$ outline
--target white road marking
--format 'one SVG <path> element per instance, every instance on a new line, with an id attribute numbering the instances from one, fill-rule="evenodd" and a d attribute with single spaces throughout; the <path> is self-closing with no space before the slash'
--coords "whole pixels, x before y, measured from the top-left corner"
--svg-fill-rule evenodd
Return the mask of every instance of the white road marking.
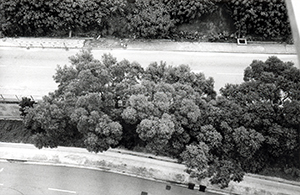
<path id="1" fill-rule="evenodd" d="M 61 189 L 49 188 L 47 189 L 53 191 L 63 192 L 67 193 L 76 194 L 76 191 L 65 190 Z"/>
<path id="2" fill-rule="evenodd" d="M 1 172 L 5 169 L 3 168 L 1 168 L 0 171 Z"/>

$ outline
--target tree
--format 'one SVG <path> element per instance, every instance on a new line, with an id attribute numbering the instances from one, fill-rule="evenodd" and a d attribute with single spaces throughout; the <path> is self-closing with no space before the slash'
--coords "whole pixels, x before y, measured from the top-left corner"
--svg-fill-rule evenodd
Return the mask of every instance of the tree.
<path id="1" fill-rule="evenodd" d="M 295 68 L 291 62 L 283 62 L 276 57 L 269 57 L 265 62 L 254 60 L 245 71 L 244 76 L 244 83 L 237 85 L 228 85 L 221 89 L 222 95 L 228 100 L 241 107 L 241 112 L 239 113 L 238 122 L 228 122 L 228 128 L 233 136 L 233 142 L 237 144 L 241 155 L 248 158 L 242 161 L 242 165 L 245 170 L 257 173 L 267 167 L 272 167 L 276 166 L 282 168 L 287 165 L 300 168 L 295 159 L 297 152 L 299 156 L 299 137 L 300 133 L 298 116 L 299 112 L 295 110 L 299 105 L 300 73 L 299 69 Z"/>
<path id="2" fill-rule="evenodd" d="M 193 73 L 187 65 L 181 65 L 176 67 L 168 66 L 164 63 L 153 63 L 144 70 L 139 64 L 123 60 L 119 62 L 110 54 L 104 54 L 101 60 L 94 59 L 91 51 L 86 50 L 70 58 L 71 66 L 58 67 L 54 78 L 58 85 L 58 89 L 47 96 L 42 101 L 30 108 L 24 120 L 26 127 L 32 131 L 36 147 L 55 147 L 59 145 L 75 145 L 87 148 L 91 152 L 103 152 L 111 147 L 124 146 L 129 148 L 142 147 L 152 153 L 174 157 L 187 165 L 188 172 L 199 179 L 209 177 L 212 183 L 216 183 L 225 188 L 230 181 L 241 181 L 244 173 L 252 168 L 259 170 L 259 163 L 267 164 L 262 157 L 267 156 L 273 156 L 274 161 L 279 158 L 291 156 L 297 144 L 294 140 L 295 135 L 290 126 L 284 126 L 280 123 L 271 123 L 276 119 L 272 118 L 269 101 L 258 101 L 260 96 L 253 92 L 253 98 L 249 99 L 247 95 L 243 95 L 239 85 L 229 86 L 222 91 L 223 96 L 215 98 L 212 78 L 206 79 L 204 75 Z M 246 84 L 242 85 L 256 89 L 257 85 Z M 291 119 L 292 126 L 298 119 Z M 283 115 L 278 115 L 279 119 L 285 120 Z M 283 134 L 289 128 L 290 133 Z M 246 75 L 253 75 L 248 70 Z M 281 150 L 278 148 L 285 143 Z M 248 81 L 254 83 L 253 79 Z"/>
<path id="3" fill-rule="evenodd" d="M 33 137 L 33 141 L 36 147 L 40 148 L 45 147 L 51 147 L 51 148 L 59 146 L 81 146 L 80 141 L 81 143 L 82 136 L 77 130 L 68 117 L 66 111 L 69 109 L 64 109 L 66 106 L 63 101 L 59 101 L 46 97 L 44 97 L 43 101 L 35 104 L 33 108 L 29 108 L 27 114 L 24 119 L 24 124 L 27 129 L 31 130 Z"/>
<path id="4" fill-rule="evenodd" d="M 100 94 L 91 93 L 81 97 L 77 100 L 74 112 L 70 115 L 71 121 L 75 124 L 77 124 L 77 128 L 79 132 L 83 134 L 84 138 L 84 143 L 87 149 L 92 152 L 101 152 L 106 150 L 110 147 L 116 146 L 121 139 L 122 131 L 122 126 L 117 122 L 112 121 L 108 115 L 103 112 L 104 108 L 103 106 L 104 104 Z"/>
<path id="5" fill-rule="evenodd" d="M 130 63 L 125 60 L 118 63 L 115 58 L 110 55 L 105 54 L 101 61 L 94 59 L 90 51 L 80 51 L 82 52 L 74 56 L 70 57 L 71 66 L 58 67 L 57 72 L 54 78 L 58 85 L 58 89 L 54 93 L 50 93 L 43 101 L 32 108 L 24 120 L 25 125 L 35 134 L 35 142 L 38 147 L 55 147 L 63 143 L 71 137 L 78 138 L 77 142 L 82 143 L 79 145 L 83 145 L 90 151 L 97 152 L 106 150 L 110 147 L 117 146 L 122 137 L 122 127 L 118 119 L 121 118 L 121 113 L 124 107 L 118 107 L 118 101 L 128 98 L 125 93 L 122 96 L 122 91 L 126 91 L 126 84 L 138 83 L 139 71 L 143 69 L 136 63 Z"/>
<path id="6" fill-rule="evenodd" d="M 181 157 L 189 169 L 188 172 L 192 173 L 192 176 L 196 176 L 201 175 L 201 173 L 205 172 L 208 167 L 208 163 L 209 163 L 211 159 L 210 160 L 211 157 L 209 153 L 209 147 L 203 142 L 199 142 L 199 144 L 195 145 L 189 145 L 187 146 L 185 151 L 181 153 Z M 198 178 L 201 179 L 202 179 L 202 177 Z"/>
<path id="7" fill-rule="evenodd" d="M 260 0 L 262 1 L 250 0 L 246 1 L 242 0 L 232 0 L 228 3 L 231 8 L 232 13 L 232 17 L 235 22 L 236 29 L 240 36 L 254 35 L 263 37 L 265 39 L 269 39 L 275 38 L 282 37 L 286 39 L 291 35 L 291 31 L 288 17 L 287 13 L 287 9 L 284 0 Z"/>
<path id="8" fill-rule="evenodd" d="M 165 113 L 166 114 L 163 114 L 161 118 L 154 117 L 149 119 L 145 119 L 141 121 L 136 130 L 139 135 L 141 139 L 147 143 L 146 148 L 153 151 L 160 151 L 164 149 L 164 148 L 168 143 L 175 130 L 175 125 L 172 120 L 171 116 Z"/>
<path id="9" fill-rule="evenodd" d="M 118 0 L 113 1 L 109 0 L 100 1 L 96 0 L 83 1 L 79 0 L 74 0 L 70 1 L 66 0 L 38 1 L 20 0 L 9 0 L 0 2 L 0 7 L 3 11 L 4 23 L 2 30 L 6 36 L 51 36 L 66 36 L 70 31 L 85 32 L 98 29 L 104 29 L 107 25 L 109 18 L 116 14 L 123 15 L 125 4 L 125 0 Z"/>
<path id="10" fill-rule="evenodd" d="M 175 19 L 177 23 L 187 23 L 191 20 L 198 18 L 206 14 L 212 13 L 216 8 L 216 2 L 218 2 L 218 0 L 194 0 L 184 1 L 168 0 L 164 0 L 164 2 L 167 6 L 169 12 L 173 19 Z"/>
<path id="11" fill-rule="evenodd" d="M 19 111 L 21 112 L 20 115 L 24 117 L 25 116 L 27 115 L 27 110 L 28 108 L 32 108 L 33 106 L 36 102 L 32 100 L 30 99 L 32 98 L 22 97 L 22 99 L 19 104 L 20 108 Z"/>
<path id="12" fill-rule="evenodd" d="M 211 182 L 218 184 L 222 187 L 226 187 L 231 180 L 236 181 L 241 181 L 245 172 L 258 173 L 266 169 L 275 168 L 279 169 L 285 172 L 293 172 L 295 176 L 299 170 L 299 165 L 297 155 L 299 155 L 299 107 L 300 71 L 289 62 L 283 62 L 276 57 L 271 57 L 265 62 L 254 60 L 245 71 L 244 76 L 244 82 L 241 84 L 229 84 L 220 90 L 222 95 L 205 103 L 199 103 L 199 109 L 205 109 L 198 118 L 198 122 L 193 125 L 189 132 L 191 140 L 186 146 L 186 149 L 182 152 L 181 157 L 183 161 L 187 166 L 187 171 L 194 177 L 201 179 L 205 177 L 209 177 Z"/>
<path id="13" fill-rule="evenodd" d="M 234 162 L 230 160 L 219 159 L 210 152 L 209 146 L 202 142 L 197 143 L 199 144 L 193 144 L 187 146 L 185 151 L 181 154 L 181 158 L 187 167 L 187 171 L 191 177 L 194 177 L 200 180 L 204 178 L 209 177 L 212 184 L 218 184 L 222 188 L 228 187 L 230 180 L 239 182 L 243 180 L 244 173 L 238 162 Z"/>
<path id="14" fill-rule="evenodd" d="M 211 91 L 214 95 L 213 85 L 203 86 L 211 80 L 206 80 L 203 74 L 194 74 L 187 65 L 181 65 L 177 67 L 168 66 L 161 62 L 160 64 L 154 63 L 149 65 L 146 69 L 143 74 L 141 82 L 131 87 L 131 95 L 128 101 L 127 107 L 123 110 L 122 117 L 125 122 L 137 126 L 137 131 L 140 138 L 146 142 L 145 144 L 151 152 L 179 157 L 181 152 L 183 152 L 186 144 L 190 143 L 192 136 L 196 141 L 196 135 L 191 135 L 191 130 L 196 124 L 201 115 L 199 107 L 200 102 L 205 104 L 207 97 L 214 98 L 206 91 Z M 158 141 L 153 136 L 157 135 L 160 139 L 161 143 L 158 150 Z M 161 129 L 161 126 L 166 126 L 165 130 Z M 168 120 L 163 118 L 168 116 Z M 148 131 L 152 133 L 147 134 Z"/>
<path id="15" fill-rule="evenodd" d="M 128 21 L 127 27 L 130 34 L 138 38 L 168 38 L 171 31 L 174 27 L 174 20 L 172 20 L 168 12 L 163 3 L 159 1 L 147 0 L 137 0 L 134 5 L 133 10 L 129 13 L 127 17 Z"/>

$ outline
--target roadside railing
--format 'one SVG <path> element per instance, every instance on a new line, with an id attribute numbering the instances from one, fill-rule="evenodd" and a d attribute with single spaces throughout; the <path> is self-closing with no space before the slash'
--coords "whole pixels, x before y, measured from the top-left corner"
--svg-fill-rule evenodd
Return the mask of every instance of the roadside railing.
<path id="1" fill-rule="evenodd" d="M 36 96 L 32 95 L 18 95 L 4 94 L 0 94 L 0 103 L 19 103 L 22 99 L 22 97 L 26 97 L 32 99 L 30 100 L 36 101 L 41 100 L 41 97 Z"/>

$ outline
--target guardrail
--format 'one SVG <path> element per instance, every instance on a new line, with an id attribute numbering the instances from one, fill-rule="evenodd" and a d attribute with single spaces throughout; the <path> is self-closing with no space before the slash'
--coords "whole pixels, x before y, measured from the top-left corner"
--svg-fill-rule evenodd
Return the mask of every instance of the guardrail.
<path id="1" fill-rule="evenodd" d="M 3 103 L 19 103 L 22 99 L 24 97 L 30 98 L 31 100 L 36 101 L 38 100 L 38 98 L 34 98 L 33 95 L 16 95 L 4 94 L 0 94 L 0 102 Z"/>

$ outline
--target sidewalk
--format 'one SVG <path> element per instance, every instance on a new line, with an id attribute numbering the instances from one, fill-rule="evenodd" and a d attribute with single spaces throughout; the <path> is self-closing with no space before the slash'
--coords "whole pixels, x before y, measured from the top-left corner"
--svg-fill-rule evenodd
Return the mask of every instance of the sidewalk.
<path id="1" fill-rule="evenodd" d="M 77 39 L 69 38 L 71 39 L 46 38 L 1 38 L 0 41 L 0 47 L 12 47 L 31 48 L 58 48 L 79 49 L 83 47 L 85 40 L 86 39 Z"/>
<path id="2" fill-rule="evenodd" d="M 161 39 L 163 40 L 147 40 L 111 39 L 101 38 L 97 40 L 90 38 L 66 38 L 62 39 L 54 38 L 2 38 L 0 41 L 0 47 L 18 47 L 30 49 L 31 48 L 50 48 L 71 49 L 75 49 L 86 48 L 90 47 L 94 49 L 116 49 L 139 50 L 148 50 L 171 51 L 178 51 L 209 52 L 232 53 L 250 53 L 273 54 L 296 54 L 296 49 L 294 45 L 281 44 L 265 43 L 250 43 L 246 45 L 239 45 L 235 43 L 221 43 L 199 42 L 174 42 L 176 41 Z"/>
<path id="3" fill-rule="evenodd" d="M 222 190 L 216 186 L 209 184 L 208 181 L 201 181 L 201 183 L 189 178 L 188 174 L 184 172 L 186 166 L 176 163 L 176 160 L 164 157 L 155 156 L 150 154 L 146 154 L 119 149 L 111 149 L 105 152 L 98 154 L 87 152 L 87 149 L 67 147 L 60 147 L 53 149 L 42 149 L 40 150 L 29 144 L 0 143 L 0 159 L 4 161 L 37 164 L 53 165 L 72 166 L 84 168 L 90 168 L 113 172 L 143 178 L 166 182 L 170 182 L 187 187 L 188 182 L 192 182 L 196 184 L 195 190 L 199 189 L 199 184 L 208 186 L 206 191 L 217 192 L 221 194 L 230 194 L 251 195 L 255 194 L 260 195 L 295 195 L 300 193 L 300 183 L 277 178 L 261 176 L 251 174 L 247 174 L 242 182 L 239 183 L 231 182 L 228 188 Z"/>
<path id="4" fill-rule="evenodd" d="M 138 50 L 138 49 L 147 50 L 157 50 L 180 51 L 206 52 L 230 53 L 250 53 L 271 54 L 296 54 L 296 49 L 294 45 L 278 44 L 265 43 L 261 44 L 252 43 L 245 45 L 239 45 L 235 43 L 220 43 L 198 42 L 175 42 L 164 40 L 160 41 L 142 42 L 135 42 L 128 43 L 127 49 Z"/>

